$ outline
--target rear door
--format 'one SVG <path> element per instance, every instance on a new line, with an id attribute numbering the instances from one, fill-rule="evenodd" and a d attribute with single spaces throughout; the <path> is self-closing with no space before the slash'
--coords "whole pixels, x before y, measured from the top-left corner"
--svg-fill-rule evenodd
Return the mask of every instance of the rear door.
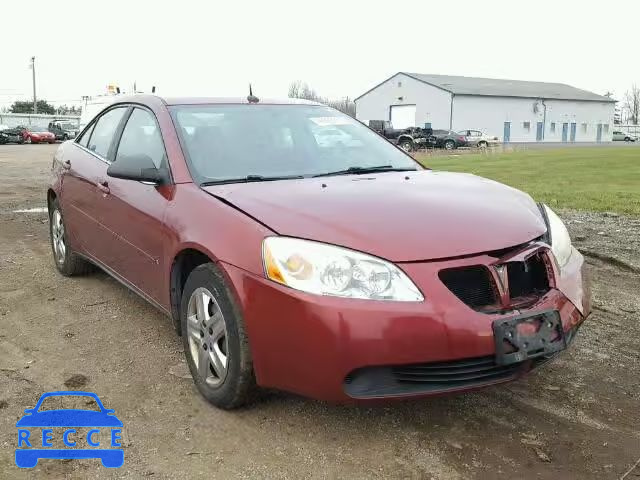
<path id="1" fill-rule="evenodd" d="M 69 233 L 72 247 L 77 250 L 88 254 L 103 263 L 111 240 L 100 220 L 101 213 L 105 199 L 104 181 L 115 134 L 124 118 L 129 107 L 120 106 L 107 111 L 93 122 L 70 147 L 65 167 L 68 171 L 63 180 L 63 192 L 60 198 L 61 207 L 65 220 L 65 225 Z"/>
<path id="2" fill-rule="evenodd" d="M 101 220 L 112 236 L 113 242 L 107 253 L 106 262 L 110 268 L 138 289 L 158 302 L 163 298 L 162 292 L 163 278 L 163 246 L 168 233 L 163 222 L 165 211 L 173 191 L 171 186 L 158 186 L 137 181 L 107 177 L 106 181 L 109 191 L 101 213 Z M 131 112 L 123 129 L 113 158 L 116 163 L 124 157 L 149 157 L 158 169 L 168 169 L 168 161 L 162 137 L 154 114 L 145 108 L 136 106 Z"/>

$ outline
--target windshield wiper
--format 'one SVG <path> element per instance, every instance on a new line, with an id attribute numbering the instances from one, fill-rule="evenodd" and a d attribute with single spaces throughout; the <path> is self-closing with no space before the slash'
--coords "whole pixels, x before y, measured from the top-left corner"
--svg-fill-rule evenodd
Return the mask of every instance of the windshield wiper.
<path id="1" fill-rule="evenodd" d="M 394 167 L 391 165 L 383 165 L 381 166 L 366 167 L 354 166 L 350 167 L 346 169 L 336 171 L 313 175 L 313 177 L 319 177 L 339 175 L 360 174 L 374 173 L 381 172 L 394 172 L 413 171 L 417 170 L 413 168 L 408 168 Z"/>
<path id="2" fill-rule="evenodd" d="M 284 180 L 293 179 L 299 179 L 306 178 L 302 175 L 273 176 L 252 175 L 248 175 L 243 177 L 227 179 L 223 179 L 206 181 L 200 184 L 200 186 L 208 186 L 225 184 L 238 183 L 263 182 L 268 181 Z"/>

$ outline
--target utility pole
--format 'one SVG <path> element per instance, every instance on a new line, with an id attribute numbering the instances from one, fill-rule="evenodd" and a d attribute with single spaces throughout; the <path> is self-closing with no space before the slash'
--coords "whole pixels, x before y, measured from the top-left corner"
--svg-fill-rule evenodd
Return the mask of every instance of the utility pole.
<path id="1" fill-rule="evenodd" d="M 35 62 L 35 56 L 32 56 L 31 59 L 32 78 L 33 84 L 33 113 L 37 115 L 37 110 L 36 89 L 36 83 Z"/>

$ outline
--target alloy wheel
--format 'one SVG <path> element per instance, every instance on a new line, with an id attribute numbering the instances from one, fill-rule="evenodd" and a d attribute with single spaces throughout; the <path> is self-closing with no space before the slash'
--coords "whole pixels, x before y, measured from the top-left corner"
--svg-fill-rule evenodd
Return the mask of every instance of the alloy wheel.
<path id="1" fill-rule="evenodd" d="M 51 231 L 53 247 L 54 247 L 55 259 L 58 263 L 63 264 L 65 260 L 67 250 L 65 240 L 65 230 L 60 211 L 56 209 L 53 212 L 51 218 Z"/>
<path id="2" fill-rule="evenodd" d="M 190 353 L 197 370 L 200 380 L 213 387 L 221 385 L 226 377 L 228 370 L 228 350 L 226 324 L 221 309 L 211 292 L 205 288 L 200 287 L 193 292 L 189 300 L 187 311 L 187 331 Z"/>

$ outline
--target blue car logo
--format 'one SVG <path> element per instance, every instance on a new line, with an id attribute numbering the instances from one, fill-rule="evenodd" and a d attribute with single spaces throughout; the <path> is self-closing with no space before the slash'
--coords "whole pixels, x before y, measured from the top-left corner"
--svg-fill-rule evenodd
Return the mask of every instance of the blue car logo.
<path id="1" fill-rule="evenodd" d="M 122 466 L 124 459 L 123 450 L 120 443 L 122 422 L 114 415 L 114 410 L 105 408 L 96 394 L 88 392 L 72 391 L 58 391 L 43 394 L 33 409 L 25 409 L 25 415 L 15 424 L 18 428 L 18 447 L 15 452 L 15 464 L 21 468 L 34 468 L 40 458 L 53 459 L 77 459 L 100 458 L 104 467 L 115 468 Z M 50 397 L 66 397 L 64 396 L 89 397 L 97 403 L 100 411 L 86 409 L 69 409 L 39 410 L 44 400 Z M 65 448 L 54 448 L 54 440 L 61 444 Z M 54 430 L 60 434 L 60 438 L 54 439 Z M 87 446 L 93 448 L 83 448 L 85 441 Z M 112 448 L 99 448 L 107 445 Z M 109 435 L 105 441 L 105 434 Z M 86 434 L 80 432 L 87 430 Z M 38 434 L 41 427 L 41 435 Z"/>

